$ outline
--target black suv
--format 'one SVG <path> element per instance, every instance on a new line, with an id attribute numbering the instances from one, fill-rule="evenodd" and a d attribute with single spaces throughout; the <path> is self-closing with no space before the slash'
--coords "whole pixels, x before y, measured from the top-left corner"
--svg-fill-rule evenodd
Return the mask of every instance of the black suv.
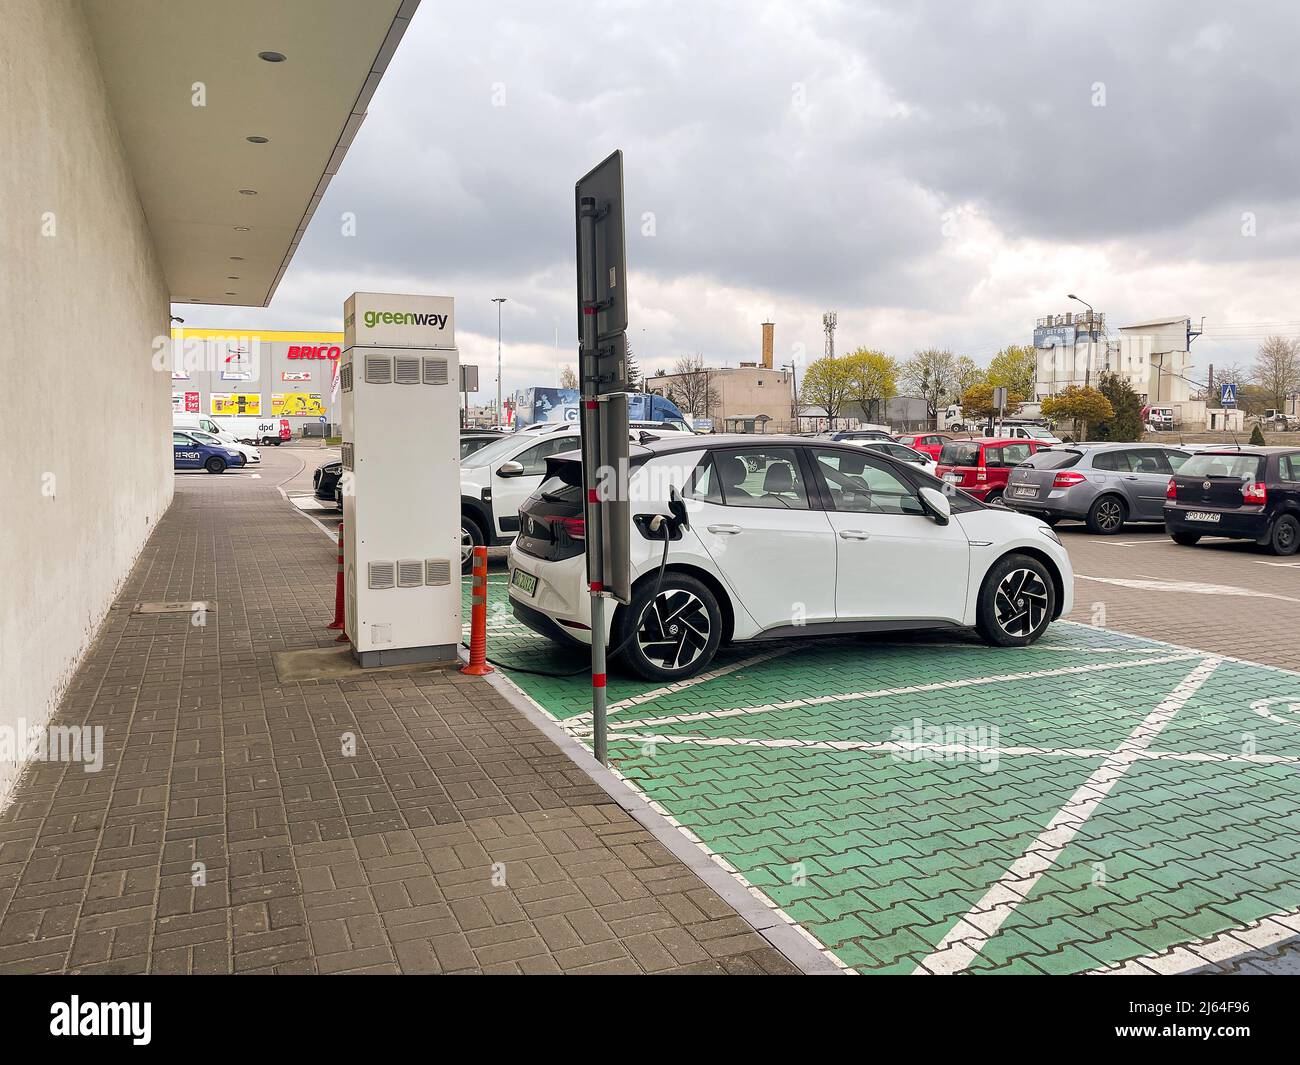
<path id="1" fill-rule="evenodd" d="M 1176 544 L 1194 545 L 1205 535 L 1252 540 L 1279 555 L 1293 555 L 1300 546 L 1300 448 L 1276 447 L 1246 447 L 1197 453 L 1188 459 L 1168 481 L 1164 511 L 1166 528 Z"/>

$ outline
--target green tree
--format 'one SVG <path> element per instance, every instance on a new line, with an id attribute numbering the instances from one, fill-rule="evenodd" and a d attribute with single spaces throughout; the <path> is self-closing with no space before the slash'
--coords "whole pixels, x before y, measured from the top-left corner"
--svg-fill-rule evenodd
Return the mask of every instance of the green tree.
<path id="1" fill-rule="evenodd" d="M 865 348 L 859 348 L 841 359 L 847 363 L 850 387 L 849 398 L 861 406 L 865 417 L 870 420 L 874 417 L 884 420 L 884 411 L 888 401 L 898 394 L 898 366 L 894 359 L 882 352 Z"/>
<path id="2" fill-rule="evenodd" d="M 1093 435 L 1099 440 L 1130 442 L 1140 440 L 1143 432 L 1142 405 L 1140 396 L 1135 392 L 1125 379 L 1114 373 L 1103 372 L 1099 381 L 1098 391 L 1110 402 L 1114 412 L 1114 417 L 1100 421 L 1094 426 Z"/>
<path id="3" fill-rule="evenodd" d="M 853 397 L 853 369 L 848 359 L 823 356 L 810 364 L 804 374 L 802 390 L 802 398 L 805 404 L 824 407 L 832 429 L 846 402 Z"/>
<path id="4" fill-rule="evenodd" d="M 960 356 L 954 360 L 953 369 L 953 376 L 954 380 L 952 393 L 954 398 L 959 402 L 968 389 L 986 380 L 986 372 L 981 368 L 969 356 Z"/>
<path id="5" fill-rule="evenodd" d="M 988 418 L 998 415 L 1000 411 L 994 400 L 994 385 L 986 381 L 973 384 L 961 394 L 961 403 L 964 413 L 968 419 L 975 417 Z M 1024 400 L 1024 396 L 1009 389 L 1005 408 L 1007 412 L 1013 412 Z"/>
<path id="6" fill-rule="evenodd" d="M 1249 441 L 1250 446 L 1266 446 L 1266 439 L 1260 425 L 1256 423 L 1253 428 Z"/>
<path id="7" fill-rule="evenodd" d="M 1036 349 L 1031 346 L 1010 345 L 1000 350 L 990 362 L 986 377 L 991 384 L 1004 387 L 1025 397 L 1033 396 L 1035 391 L 1036 370 L 1037 360 Z"/>
<path id="8" fill-rule="evenodd" d="M 1055 395 L 1044 398 L 1042 405 L 1043 414 L 1051 418 L 1067 418 L 1072 420 L 1075 440 L 1085 440 L 1088 422 L 1103 421 L 1114 418 L 1115 412 L 1106 396 L 1094 388 L 1071 385 Z"/>
<path id="9" fill-rule="evenodd" d="M 955 359 L 951 351 L 936 349 L 918 350 L 904 365 L 901 374 L 903 386 L 909 394 L 924 400 L 931 425 L 935 424 L 940 405 L 952 391 L 955 377 Z"/>

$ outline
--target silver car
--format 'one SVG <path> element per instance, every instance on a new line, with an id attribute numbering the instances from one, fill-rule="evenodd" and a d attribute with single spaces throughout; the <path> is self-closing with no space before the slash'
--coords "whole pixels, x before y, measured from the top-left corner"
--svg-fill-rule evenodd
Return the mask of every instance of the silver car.
<path id="1" fill-rule="evenodd" d="M 1163 522 L 1163 511 L 1168 483 L 1172 475 L 1191 455 L 1177 448 L 1135 443 L 1082 443 L 1062 445 L 1038 452 L 1011 470 L 1003 502 L 1013 509 L 1039 517 L 1052 526 L 1062 519 L 1083 520 L 1094 534 L 1109 535 L 1119 533 L 1127 522 Z"/>

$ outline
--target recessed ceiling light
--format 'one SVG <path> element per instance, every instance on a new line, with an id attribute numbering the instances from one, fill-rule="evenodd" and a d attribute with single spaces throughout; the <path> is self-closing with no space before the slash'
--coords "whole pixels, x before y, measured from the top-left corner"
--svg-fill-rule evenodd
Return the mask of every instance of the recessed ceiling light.
<path id="1" fill-rule="evenodd" d="M 285 54 L 275 51 L 262 51 L 258 53 L 258 57 L 263 60 L 270 63 L 277 63 L 284 62 L 286 58 Z"/>
<path id="2" fill-rule="evenodd" d="M 252 189 L 239 189 L 239 194 L 247 196 L 253 196 L 257 195 L 257 191 Z"/>
<path id="3" fill-rule="evenodd" d="M 263 136 L 254 135 L 246 137 L 247 141 L 254 144 L 264 144 L 269 142 L 268 138 Z"/>

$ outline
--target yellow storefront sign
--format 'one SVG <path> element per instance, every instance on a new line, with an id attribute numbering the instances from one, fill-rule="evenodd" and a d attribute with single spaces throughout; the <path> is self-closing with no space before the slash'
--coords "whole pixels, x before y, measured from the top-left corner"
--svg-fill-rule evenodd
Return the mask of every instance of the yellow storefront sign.
<path id="1" fill-rule="evenodd" d="M 210 411 L 212 415 L 238 416 L 243 415 L 260 416 L 261 395 L 257 393 L 248 394 L 242 393 L 221 394 L 213 393 L 210 398 Z"/>
<path id="2" fill-rule="evenodd" d="M 291 392 L 272 394 L 272 415 L 279 417 L 318 417 L 326 414 L 322 396 L 316 393 Z"/>

